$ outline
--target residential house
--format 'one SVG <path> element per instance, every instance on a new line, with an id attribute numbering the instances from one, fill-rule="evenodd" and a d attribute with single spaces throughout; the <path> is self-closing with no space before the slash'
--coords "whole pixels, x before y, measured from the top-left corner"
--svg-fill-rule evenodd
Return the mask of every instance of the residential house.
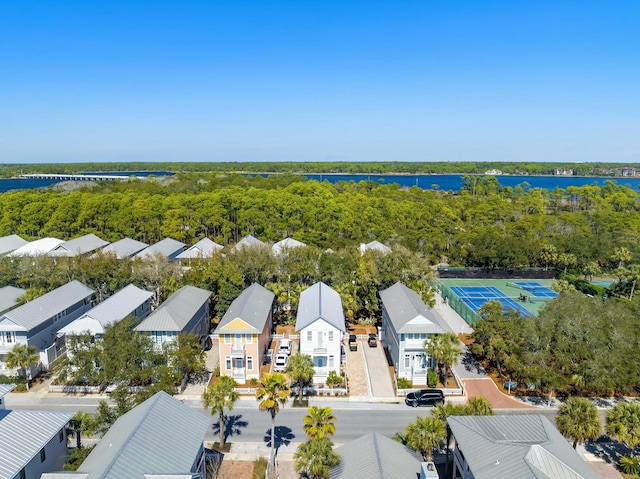
<path id="1" fill-rule="evenodd" d="M 184 286 L 177 291 L 141 322 L 134 330 L 148 335 L 154 340 L 157 347 L 161 348 L 177 339 L 178 333 L 193 334 L 203 343 L 208 337 L 210 326 L 209 301 L 212 292 L 192 286 Z"/>
<path id="2" fill-rule="evenodd" d="M 553 175 L 558 176 L 573 176 L 574 174 L 574 170 L 572 169 L 565 169 L 557 168 L 553 170 Z"/>
<path id="3" fill-rule="evenodd" d="M 120 417 L 113 425 L 83 462 L 77 471 L 71 471 L 43 474 L 41 479 L 147 479 L 151 478 L 178 479 L 200 479 L 205 477 L 205 458 L 204 437 L 211 426 L 210 418 L 191 408 L 164 392 L 159 392 Z"/>
<path id="4" fill-rule="evenodd" d="M 183 252 L 176 256 L 176 259 L 181 260 L 187 259 L 208 258 L 212 256 L 217 251 L 223 249 L 223 246 L 218 244 L 207 238 L 203 238 L 195 244 Z"/>
<path id="5" fill-rule="evenodd" d="M 40 368 L 48 368 L 51 362 L 61 355 L 64 350 L 64 342 L 56 336 L 57 331 L 79 317 L 91 308 L 94 291 L 75 280 L 18 307 L 4 313 L 0 317 L 0 374 L 13 375 L 16 371 L 7 369 L 4 356 L 17 344 L 27 344 L 35 346 L 40 355 Z M 39 369 L 34 366 L 32 373 Z"/>
<path id="6" fill-rule="evenodd" d="M 30 479 L 40 478 L 43 473 L 61 469 L 67 457 L 67 438 L 66 427 L 72 415 L 72 413 L 35 411 L 31 410 L 14 410 L 6 409 L 5 402 L 5 396 L 14 389 L 15 385 L 6 385 L 0 384 L 0 479 Z"/>
<path id="7" fill-rule="evenodd" d="M 64 256 L 71 257 L 85 255 L 104 247 L 110 243 L 93 234 L 88 234 L 62 243 L 51 250 L 48 254 L 52 256 Z"/>
<path id="8" fill-rule="evenodd" d="M 132 257 L 149 246 L 148 244 L 129 238 L 123 238 L 104 247 L 101 251 L 104 254 L 115 254 L 117 259 L 131 258 Z"/>
<path id="9" fill-rule="evenodd" d="M 250 287 L 246 288 L 231 304 L 216 329 L 216 334 L 219 339 L 219 354 L 220 374 L 233 377 L 238 383 L 243 383 L 253 378 L 259 379 L 261 374 L 260 369 L 266 352 L 269 346 L 273 324 L 272 314 L 275 295 L 257 283 L 253 283 Z"/>
<path id="10" fill-rule="evenodd" d="M 255 247 L 257 248 L 266 246 L 266 244 L 252 235 L 248 234 L 231 249 L 237 251 L 247 247 L 251 248 Z"/>
<path id="11" fill-rule="evenodd" d="M 418 479 L 422 464 L 429 465 L 434 469 L 433 463 L 423 463 L 420 454 L 397 442 L 376 432 L 372 432 L 336 448 L 335 452 L 340 456 L 340 463 L 332 468 L 329 475 L 329 479 L 349 479 L 356 478 L 379 479 Z M 422 476 L 428 478 L 439 477 L 435 475 Z"/>
<path id="12" fill-rule="evenodd" d="M 64 243 L 64 241 L 56 238 L 47 237 L 27 243 L 8 254 L 9 257 L 37 256 L 47 254 L 60 244 Z"/>
<path id="13" fill-rule="evenodd" d="M 24 294 L 25 294 L 26 290 L 19 288 L 11 286 L 7 286 L 0 288 L 0 315 L 3 313 L 12 309 L 18 305 L 18 298 Z"/>
<path id="14" fill-rule="evenodd" d="M 506 415 L 502 416 L 450 416 L 447 420 L 455 442 L 455 448 L 453 454 L 453 479 L 509 479 L 513 478 L 528 479 L 548 478 L 553 479 L 595 479 L 599 477 L 578 454 L 548 419 L 541 415 Z"/>
<path id="15" fill-rule="evenodd" d="M 183 250 L 186 245 L 183 243 L 171 238 L 166 238 L 149 246 L 135 255 L 136 258 L 140 258 L 144 260 L 151 259 L 158 255 L 170 259 L 175 259 Z"/>
<path id="16" fill-rule="evenodd" d="M 376 251 L 383 254 L 387 254 L 392 251 L 389 247 L 383 244 L 376 240 L 366 244 L 361 242 L 360 247 L 360 251 L 361 255 L 368 251 Z"/>
<path id="17" fill-rule="evenodd" d="M 272 247 L 272 254 L 278 256 L 284 253 L 293 248 L 302 247 L 306 246 L 306 244 L 289 237 L 275 243 Z"/>
<path id="18" fill-rule="evenodd" d="M 426 306 L 417 293 L 400 282 L 379 293 L 382 301 L 382 322 L 380 336 L 393 361 L 397 376 L 408 379 L 415 385 L 427 385 L 427 369 L 434 367 L 431 357 L 425 354 L 424 347 L 425 340 L 433 335 L 441 334 L 450 330 L 446 324 L 435 310 Z"/>
<path id="19" fill-rule="evenodd" d="M 66 326 L 58 330 L 57 334 L 60 338 L 64 335 L 67 352 L 72 354 L 71 341 L 72 336 L 79 336 L 88 333 L 94 340 L 102 338 L 106 326 L 119 321 L 128 316 L 134 316 L 140 320 L 148 316 L 151 311 L 151 300 L 153 293 L 141 289 L 130 284 L 96 306 Z"/>
<path id="20" fill-rule="evenodd" d="M 299 335 L 299 347 L 300 353 L 310 355 L 313 360 L 315 371 L 313 382 L 318 384 L 325 383 L 330 370 L 340 374 L 341 358 L 341 340 L 346 329 L 341 299 L 337 292 L 322 282 L 318 282 L 305 290 L 300 295 L 295 328 Z"/>
<path id="21" fill-rule="evenodd" d="M 10 236 L 0 237 L 0 256 L 1 257 L 29 243 L 17 235 L 8 235 Z"/>
<path id="22" fill-rule="evenodd" d="M 638 175 L 638 171 L 636 168 L 632 167 L 621 167 L 616 169 L 616 172 L 618 176 L 630 176 L 634 177 Z"/>

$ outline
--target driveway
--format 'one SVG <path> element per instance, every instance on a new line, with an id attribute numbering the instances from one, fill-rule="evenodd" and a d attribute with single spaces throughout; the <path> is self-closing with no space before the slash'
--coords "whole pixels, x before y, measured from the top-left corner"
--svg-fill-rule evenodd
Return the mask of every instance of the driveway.
<path id="1" fill-rule="evenodd" d="M 365 365 L 369 375 L 371 386 L 371 395 L 376 398 L 391 398 L 396 397 L 391 379 L 388 363 L 381 343 L 376 347 L 369 347 L 366 341 L 359 341 L 359 348 L 363 351 Z"/>

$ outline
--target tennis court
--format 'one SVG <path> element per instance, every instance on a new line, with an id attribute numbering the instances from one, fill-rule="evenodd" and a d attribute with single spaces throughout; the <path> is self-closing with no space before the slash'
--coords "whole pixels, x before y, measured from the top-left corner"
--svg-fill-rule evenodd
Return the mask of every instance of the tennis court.
<path id="1" fill-rule="evenodd" d="M 514 299 L 510 298 L 501 291 L 495 287 L 491 287 L 473 286 L 469 287 L 461 286 L 454 286 L 450 289 L 476 313 L 483 306 L 489 301 L 497 301 L 501 303 L 504 310 L 511 309 L 518 311 L 523 315 L 532 315 L 528 310 L 523 307 L 522 302 L 518 302 Z M 520 298 L 524 297 L 520 294 Z"/>
<path id="2" fill-rule="evenodd" d="M 518 287 L 532 294 L 533 296 L 543 298 L 547 298 L 551 299 L 557 297 L 557 293 L 543 285 L 538 282 L 519 281 L 513 283 Z"/>

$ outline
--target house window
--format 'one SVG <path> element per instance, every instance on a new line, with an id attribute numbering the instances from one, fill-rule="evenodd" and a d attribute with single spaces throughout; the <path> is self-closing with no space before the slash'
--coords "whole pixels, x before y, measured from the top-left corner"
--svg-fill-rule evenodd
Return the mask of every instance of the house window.
<path id="1" fill-rule="evenodd" d="M 0 337 L 1 339 L 3 335 L 4 337 L 4 343 L 9 344 L 14 343 L 15 341 L 15 332 L 7 331 Z"/>
<path id="2" fill-rule="evenodd" d="M 252 344 L 253 342 L 253 335 L 251 334 L 247 334 L 246 337 L 246 343 L 248 344 Z"/>
<path id="3" fill-rule="evenodd" d="M 334 368 L 334 356 L 332 355 L 331 354 L 328 358 L 328 367 L 330 368 Z"/>
<path id="4" fill-rule="evenodd" d="M 247 370 L 253 370 L 253 358 L 252 356 L 248 356 L 247 359 Z"/>
<path id="5" fill-rule="evenodd" d="M 329 331 L 328 334 L 328 341 L 331 342 L 332 342 L 334 337 L 334 333 L 333 331 Z"/>
<path id="6" fill-rule="evenodd" d="M 307 334 L 307 341 L 312 342 L 313 338 L 313 333 L 312 331 L 308 331 Z"/>
<path id="7" fill-rule="evenodd" d="M 40 451 L 40 458 L 41 462 L 44 462 L 46 458 L 46 455 L 45 450 L 43 447 Z"/>
<path id="8" fill-rule="evenodd" d="M 227 371 L 231 370 L 231 359 L 228 355 L 225 359 L 225 366 Z"/>
<path id="9" fill-rule="evenodd" d="M 410 367 L 410 363 L 411 357 L 409 354 L 405 354 L 404 359 L 404 368 L 408 368 Z"/>
<path id="10" fill-rule="evenodd" d="M 59 442 L 63 442 L 64 438 L 64 431 L 65 430 L 61 429 L 58 434 Z"/>
<path id="11" fill-rule="evenodd" d="M 229 334 L 225 334 L 224 337 L 224 343 L 226 344 L 230 344 L 231 342 L 231 335 Z"/>
<path id="12" fill-rule="evenodd" d="M 26 473 L 24 467 L 19 473 L 19 479 L 26 479 Z"/>
<path id="13" fill-rule="evenodd" d="M 244 335 L 242 334 L 236 334 L 235 337 L 235 341 L 236 345 L 239 345 L 243 343 L 242 339 Z"/>
<path id="14" fill-rule="evenodd" d="M 162 338 L 163 336 L 161 331 L 156 331 L 155 334 L 155 342 L 157 345 L 161 345 L 162 343 Z"/>

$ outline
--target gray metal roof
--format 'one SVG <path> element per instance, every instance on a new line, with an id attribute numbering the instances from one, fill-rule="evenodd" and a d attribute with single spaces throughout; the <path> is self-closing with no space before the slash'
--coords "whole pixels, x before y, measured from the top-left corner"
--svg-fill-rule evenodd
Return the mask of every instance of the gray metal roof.
<path id="1" fill-rule="evenodd" d="M 258 334 L 262 332 L 272 307 L 275 295 L 257 283 L 253 283 L 250 287 L 247 288 L 233 301 L 217 327 L 217 332 L 236 319 L 240 319 L 252 327 L 240 329 L 236 328 L 230 329 L 225 329 L 225 333 L 236 334 Z"/>
<path id="2" fill-rule="evenodd" d="M 272 247 L 272 254 L 278 255 L 284 251 L 291 248 L 302 247 L 306 246 L 306 244 L 292 238 L 288 237 L 276 243 Z"/>
<path id="3" fill-rule="evenodd" d="M 12 308 L 18 304 L 16 300 L 26 292 L 24 289 L 11 286 L 6 286 L 0 289 L 0 314 Z"/>
<path id="4" fill-rule="evenodd" d="M 73 414 L 71 413 L 17 410 L 0 410 L 0 479 L 12 479 L 18 476 L 20 470 L 28 464 L 40 451 L 68 422 Z"/>
<path id="5" fill-rule="evenodd" d="M 193 410 L 178 400 L 163 392 L 159 392 L 119 418 L 81 465 L 78 472 L 87 474 L 88 479 L 144 479 L 146 475 L 158 474 L 179 475 L 188 475 L 201 447 L 205 435 L 210 425 L 210 417 Z"/>
<path id="6" fill-rule="evenodd" d="M 74 280 L 25 304 L 3 314 L 0 318 L 0 327 L 10 322 L 18 326 L 23 330 L 28 331 L 36 327 L 56 314 L 66 309 L 80 301 L 93 295 L 94 291 L 78 281 Z"/>
<path id="7" fill-rule="evenodd" d="M 10 236 L 0 237 L 0 256 L 4 255 L 13 251 L 29 243 L 18 235 L 8 235 Z"/>
<path id="8" fill-rule="evenodd" d="M 134 329 L 140 331 L 172 331 L 181 332 L 197 312 L 200 307 L 209 299 L 212 292 L 192 286 L 184 286 L 177 291 L 163 303 Z"/>
<path id="9" fill-rule="evenodd" d="M 0 399 L 7 395 L 8 394 L 15 389 L 15 384 L 0 384 Z"/>
<path id="10" fill-rule="evenodd" d="M 451 330 L 433 309 L 426 306 L 421 299 L 418 293 L 409 288 L 401 282 L 398 282 L 389 288 L 379 292 L 384 307 L 397 333 L 414 333 L 441 334 Z"/>
<path id="11" fill-rule="evenodd" d="M 110 243 L 93 234 L 86 234 L 86 235 L 64 242 L 57 246 L 49 252 L 49 255 L 56 256 L 76 256 L 86 254 L 108 245 Z"/>
<path id="12" fill-rule="evenodd" d="M 93 335 L 104 333 L 104 327 L 111 323 L 120 321 L 135 311 L 139 307 L 152 297 L 153 293 L 141 289 L 131 284 L 117 292 L 113 295 L 87 312 L 83 315 L 58 331 L 59 334 L 71 334 L 79 335 L 88 330 Z M 98 330 L 91 329 L 91 326 L 98 327 Z M 94 320 L 97 324 L 93 324 Z"/>
<path id="13" fill-rule="evenodd" d="M 159 254 L 168 258 L 174 258 L 181 252 L 186 245 L 183 243 L 171 238 L 166 238 L 149 246 L 135 255 L 137 257 L 144 259 Z"/>
<path id="14" fill-rule="evenodd" d="M 597 475 L 584 461 L 546 417 L 539 415 L 506 415 L 502 416 L 452 416 L 447 419 L 458 446 L 476 479 L 540 479 L 544 478 L 563 479 L 597 479 Z"/>
<path id="15" fill-rule="evenodd" d="M 321 319 L 334 326 L 341 331 L 345 332 L 345 319 L 341 299 L 338 293 L 323 282 L 319 282 L 304 290 L 300 295 L 296 321 L 295 330 L 299 331 L 308 326 L 317 320 Z"/>
<path id="16" fill-rule="evenodd" d="M 349 479 L 356 478 L 379 479 L 416 479 L 420 471 L 420 466 L 422 459 L 420 455 L 397 442 L 378 433 L 373 432 L 341 446 L 335 450 L 341 457 L 340 463 L 331 470 L 330 479 Z"/>
<path id="17" fill-rule="evenodd" d="M 224 247 L 214 242 L 208 238 L 203 238 L 195 244 L 183 252 L 176 256 L 176 259 L 187 259 L 204 258 L 212 256 L 216 252 Z"/>
<path id="18" fill-rule="evenodd" d="M 249 234 L 240 241 L 233 248 L 237 250 L 247 247 L 259 247 L 267 245 L 257 238 Z"/>
<path id="19" fill-rule="evenodd" d="M 365 252 L 366 251 L 379 251 L 383 253 L 389 253 L 391 252 L 391 248 L 376 240 L 373 241 L 364 245 Z"/>
<path id="20" fill-rule="evenodd" d="M 39 239 L 28 243 L 8 254 L 8 256 L 14 257 L 43 255 L 48 253 L 57 246 L 65 242 L 60 239 L 49 237 L 45 238 Z"/>
<path id="21" fill-rule="evenodd" d="M 124 238 L 106 246 L 101 250 L 103 254 L 108 254 L 112 253 L 116 255 L 117 259 L 121 259 L 132 256 L 148 247 L 150 245 L 130 238 Z"/>

